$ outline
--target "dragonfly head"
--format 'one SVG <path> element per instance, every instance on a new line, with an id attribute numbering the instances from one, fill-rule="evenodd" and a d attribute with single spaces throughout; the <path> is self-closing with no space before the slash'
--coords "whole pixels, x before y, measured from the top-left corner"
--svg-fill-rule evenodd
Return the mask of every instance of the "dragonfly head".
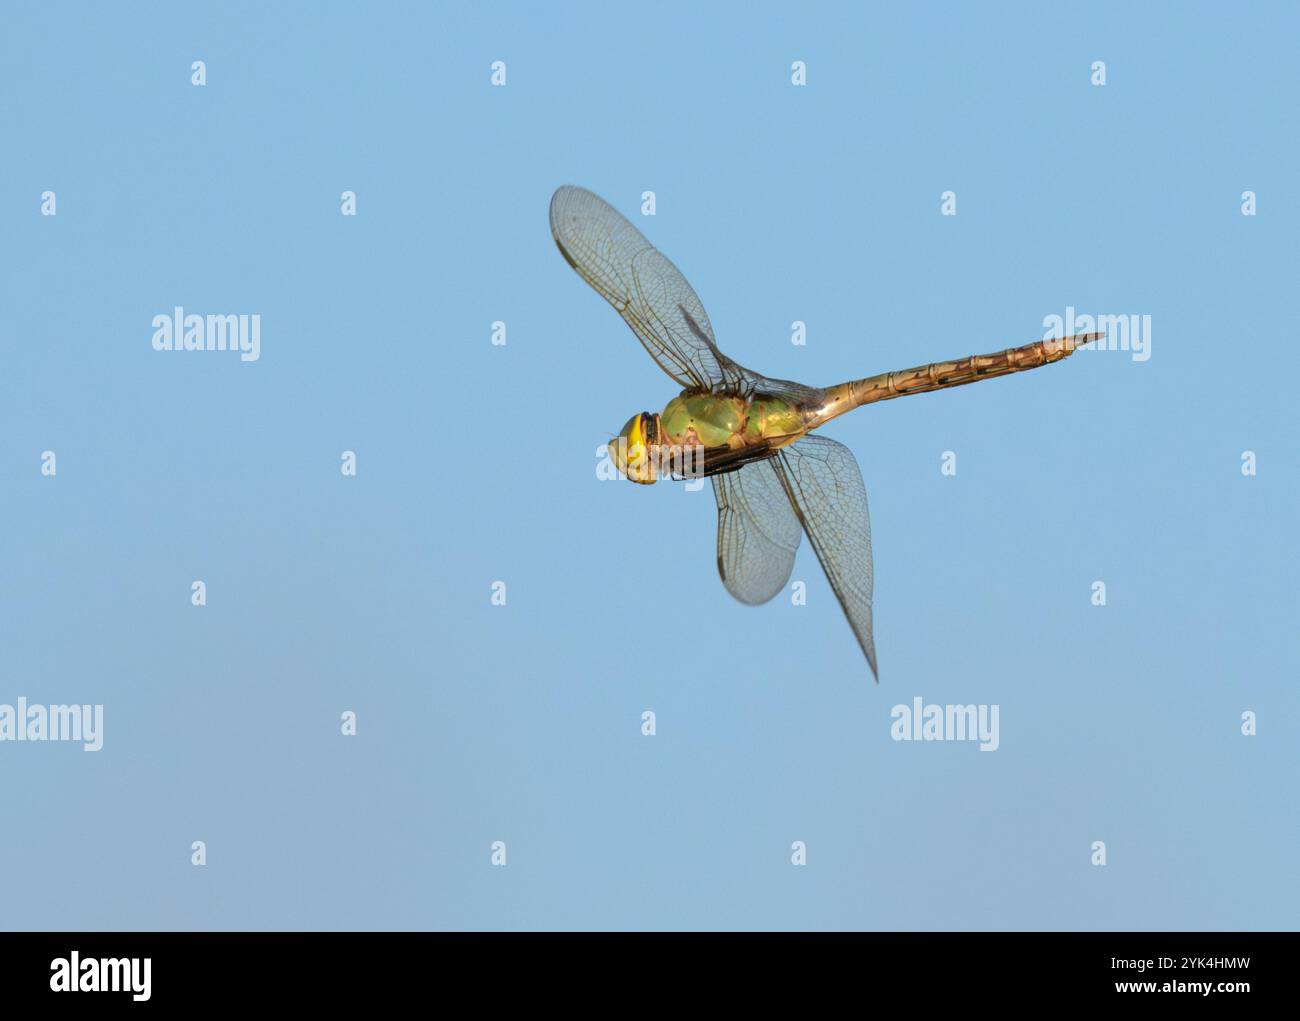
<path id="1" fill-rule="evenodd" d="M 609 444 L 610 455 L 619 471 L 632 481 L 643 484 L 651 484 L 657 480 L 657 462 L 656 449 L 661 441 L 660 415 L 643 412 L 630 418 L 620 432 Z"/>

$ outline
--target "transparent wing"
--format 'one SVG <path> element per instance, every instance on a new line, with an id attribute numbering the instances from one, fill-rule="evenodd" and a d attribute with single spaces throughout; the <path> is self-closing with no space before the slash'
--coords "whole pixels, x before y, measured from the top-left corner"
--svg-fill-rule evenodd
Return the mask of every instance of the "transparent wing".
<path id="1" fill-rule="evenodd" d="M 750 605 L 764 604 L 782 590 L 791 574 L 800 540 L 801 527 L 771 458 L 747 464 L 739 470 L 711 476 L 718 508 L 717 559 L 719 573 L 728 592 L 740 602 Z"/>
<path id="2" fill-rule="evenodd" d="M 550 225 L 555 242 L 569 264 L 622 316 L 661 368 L 685 390 L 709 390 L 742 393 L 761 391 L 793 401 L 810 401 L 821 391 L 786 381 L 770 380 L 737 364 L 718 350 L 710 321 L 696 293 L 673 263 L 663 256 L 631 223 L 601 198 L 583 188 L 564 186 L 556 190 L 550 204 Z"/>
<path id="3" fill-rule="evenodd" d="M 780 450 L 771 461 L 868 661 L 874 677 L 879 678 L 872 629 L 872 603 L 873 575 L 870 528 L 866 491 L 858 464 L 848 447 L 823 437 L 809 435 Z"/>

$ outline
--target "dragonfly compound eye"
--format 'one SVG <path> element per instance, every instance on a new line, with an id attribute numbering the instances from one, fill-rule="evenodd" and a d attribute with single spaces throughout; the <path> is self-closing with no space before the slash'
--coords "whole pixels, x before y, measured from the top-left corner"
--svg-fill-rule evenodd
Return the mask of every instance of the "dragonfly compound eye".
<path id="1" fill-rule="evenodd" d="M 630 480 L 638 483 L 649 484 L 657 481 L 657 467 L 656 462 L 659 433 L 657 417 L 645 412 L 632 417 L 609 445 L 610 454 L 618 470 Z"/>

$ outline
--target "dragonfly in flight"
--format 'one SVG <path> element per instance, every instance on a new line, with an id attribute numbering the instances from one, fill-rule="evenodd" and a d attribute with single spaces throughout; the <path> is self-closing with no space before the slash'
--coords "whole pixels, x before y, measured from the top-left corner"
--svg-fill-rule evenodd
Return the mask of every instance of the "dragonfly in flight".
<path id="1" fill-rule="evenodd" d="M 659 413 L 634 414 L 608 448 L 618 471 L 634 482 L 649 484 L 664 476 L 682 477 L 682 451 L 698 451 L 686 474 L 710 476 L 717 504 L 717 567 L 727 591 L 743 604 L 761 605 L 781 591 L 790 577 L 802 534 L 806 534 L 873 673 L 879 679 L 872 623 L 873 565 L 866 489 L 856 459 L 847 447 L 812 431 L 852 409 L 883 400 L 958 386 L 1058 362 L 1103 334 L 1095 333 L 1039 341 L 993 353 L 933 363 L 820 388 L 769 378 L 739 365 L 720 351 L 702 303 L 681 272 L 614 208 L 587 189 L 567 185 L 556 190 L 550 205 L 550 226 L 556 244 L 569 265 L 621 315 L 653 359 L 683 390 Z"/>

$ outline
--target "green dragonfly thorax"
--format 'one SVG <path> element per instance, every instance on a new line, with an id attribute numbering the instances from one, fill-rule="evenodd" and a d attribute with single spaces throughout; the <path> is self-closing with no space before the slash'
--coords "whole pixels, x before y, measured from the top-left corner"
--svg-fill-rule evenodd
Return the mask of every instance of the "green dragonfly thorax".
<path id="1" fill-rule="evenodd" d="M 692 448 L 738 450 L 786 437 L 792 440 L 805 433 L 807 416 L 804 409 L 785 401 L 760 395 L 750 399 L 730 395 L 687 393 L 674 397 L 659 415 L 644 412 L 633 416 L 608 446 L 618 470 L 632 481 L 645 484 L 654 483 L 662 472 L 656 466 L 654 455 L 659 450 Z"/>
<path id="2" fill-rule="evenodd" d="M 784 401 L 760 395 L 748 400 L 735 396 L 704 394 L 683 394 L 670 401 L 660 416 L 663 442 L 678 444 L 700 443 L 707 448 L 727 447 L 736 450 L 775 437 L 800 435 L 805 429 L 803 409 Z"/>
<path id="3" fill-rule="evenodd" d="M 746 402 L 741 398 L 722 395 L 699 394 L 674 397 L 661 412 L 660 423 L 664 442 L 683 445 L 700 444 L 707 448 L 731 445 L 735 438 L 743 434 L 746 421 Z"/>

